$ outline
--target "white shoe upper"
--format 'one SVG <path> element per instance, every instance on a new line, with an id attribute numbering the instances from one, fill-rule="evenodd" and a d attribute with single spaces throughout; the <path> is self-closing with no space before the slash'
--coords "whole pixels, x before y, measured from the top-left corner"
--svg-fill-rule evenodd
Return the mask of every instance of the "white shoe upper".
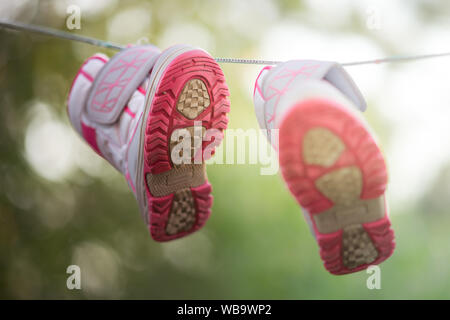
<path id="1" fill-rule="evenodd" d="M 263 68 L 255 83 L 254 98 L 254 103 L 255 111 L 260 127 L 267 130 L 268 137 L 275 149 L 278 149 L 277 140 L 271 138 L 271 129 L 278 129 L 281 122 L 288 109 L 292 107 L 297 103 L 308 98 L 326 98 L 337 102 L 352 109 L 358 109 L 363 112 L 366 108 L 366 103 L 359 90 L 353 81 L 343 68 L 338 64 L 334 62 L 330 62 L 307 60 L 295 60 L 282 63 L 274 67 L 267 67 Z"/>
<path id="2" fill-rule="evenodd" d="M 145 101 L 149 72 L 135 76 L 142 66 L 140 61 L 136 59 L 128 61 L 122 57 L 115 59 L 116 65 L 110 62 L 114 60 L 97 53 L 83 64 L 73 82 L 68 99 L 68 112 L 71 123 L 84 140 L 99 154 L 124 175 L 132 191 L 136 194 L 137 159 L 140 142 L 140 128 Z M 155 58 L 147 64 L 147 69 L 151 68 L 160 52 L 152 46 L 150 52 L 144 59 Z M 90 107 L 94 104 L 100 105 L 95 109 Z M 122 68 L 121 63 L 128 63 Z M 105 76 L 105 69 L 109 69 L 107 74 Z M 96 90 L 97 96 L 92 93 Z"/>

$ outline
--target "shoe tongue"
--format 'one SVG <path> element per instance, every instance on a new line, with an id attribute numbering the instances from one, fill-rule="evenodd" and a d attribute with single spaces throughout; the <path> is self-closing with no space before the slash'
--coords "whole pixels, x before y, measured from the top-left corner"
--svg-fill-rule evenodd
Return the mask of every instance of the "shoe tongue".
<path id="1" fill-rule="evenodd" d="M 87 100 L 85 105 L 87 114 L 90 120 L 94 121 L 100 124 L 111 124 L 116 122 L 126 104 L 139 85 L 146 77 L 154 65 L 160 53 L 159 49 L 153 46 L 138 46 L 125 49 L 117 54 L 104 66 L 95 79 Z"/>
<path id="2" fill-rule="evenodd" d="M 324 78 L 327 81 L 331 84 L 347 97 L 348 99 L 354 103 L 357 108 L 361 111 L 365 111 L 367 107 L 365 100 L 360 91 L 353 80 L 350 76 L 340 64 L 334 63 L 327 71 Z"/>

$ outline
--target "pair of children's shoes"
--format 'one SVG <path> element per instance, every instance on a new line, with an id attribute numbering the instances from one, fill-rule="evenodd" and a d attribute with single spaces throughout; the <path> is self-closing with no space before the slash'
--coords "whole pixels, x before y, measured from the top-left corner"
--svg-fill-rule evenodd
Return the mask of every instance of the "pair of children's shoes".
<path id="1" fill-rule="evenodd" d="M 212 154 L 221 141 L 228 122 L 227 115 L 230 109 L 229 93 L 222 70 L 211 56 L 203 50 L 179 44 L 162 52 L 154 46 L 137 46 L 121 51 L 109 60 L 106 56 L 98 54 L 86 60 L 76 76 L 68 97 L 68 115 L 73 126 L 94 150 L 124 175 L 139 204 L 140 210 L 154 240 L 163 241 L 179 238 L 194 232 L 203 226 L 211 213 L 212 197 L 204 163 Z M 266 66 L 256 80 L 254 99 L 256 115 L 261 127 L 266 130 L 273 147 L 278 150 L 282 174 L 290 190 L 301 206 L 319 244 L 326 269 L 335 274 L 354 272 L 383 261 L 393 253 L 394 245 L 384 194 L 387 181 L 386 167 L 382 154 L 359 113 L 365 109 L 365 102 L 351 79 L 340 66 L 334 63 L 315 61 L 290 61 L 271 68 Z"/>

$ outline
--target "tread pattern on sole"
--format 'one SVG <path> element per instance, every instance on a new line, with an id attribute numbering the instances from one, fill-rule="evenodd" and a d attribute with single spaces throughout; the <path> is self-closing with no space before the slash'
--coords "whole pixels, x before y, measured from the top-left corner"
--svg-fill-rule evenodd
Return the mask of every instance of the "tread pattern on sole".
<path id="1" fill-rule="evenodd" d="M 361 172 L 358 167 L 354 166 L 341 168 L 321 176 L 314 182 L 319 191 L 335 204 L 346 206 L 350 206 L 359 198 L 362 187 L 362 179 Z M 345 192 L 341 191 L 345 188 Z"/>
<path id="2" fill-rule="evenodd" d="M 212 203 L 211 187 L 206 178 L 206 174 L 203 182 L 198 186 L 199 181 L 189 186 L 184 177 L 169 177 L 174 167 L 182 171 L 189 164 L 174 165 L 170 159 L 171 143 L 171 135 L 175 130 L 194 127 L 194 122 L 200 122 L 205 130 L 213 128 L 222 133 L 226 129 L 228 122 L 227 114 L 230 110 L 229 93 L 225 80 L 223 72 L 213 58 L 203 51 L 199 50 L 193 50 L 184 53 L 175 58 L 166 68 L 159 83 L 150 109 L 146 127 L 144 150 L 145 161 L 144 168 L 149 206 L 150 233 L 155 241 L 166 241 L 182 237 L 195 231 L 202 227 L 210 215 Z M 178 190 L 171 190 L 168 195 L 159 194 L 156 198 L 150 191 L 148 177 L 160 176 L 160 179 L 171 179 L 187 190 L 192 195 L 192 201 L 187 201 L 187 196 L 180 197 L 174 195 Z M 202 152 L 208 144 L 214 143 L 216 147 L 221 141 L 207 141 L 202 143 Z M 177 213 L 168 225 L 172 210 Z M 194 215 L 196 221 L 190 223 Z"/>
<path id="3" fill-rule="evenodd" d="M 181 189 L 199 186 L 205 183 L 206 177 L 205 167 L 201 164 L 190 164 L 186 165 L 174 166 L 174 168 L 168 171 L 153 175 L 149 173 L 146 177 L 147 184 L 150 192 L 153 196 L 163 196 Z"/>
<path id="4" fill-rule="evenodd" d="M 171 235 L 184 231 L 190 230 L 194 224 L 196 219 L 196 213 L 193 196 L 190 189 L 182 189 L 175 192 L 174 193 L 173 203 L 169 215 L 166 226 L 166 234 Z"/>
<path id="5" fill-rule="evenodd" d="M 342 142 L 334 135 L 328 130 L 323 128 L 315 128 L 310 130 L 305 134 L 303 146 L 303 151 L 305 163 L 315 165 L 319 165 L 324 167 L 328 167 L 334 164 L 339 157 L 342 152 L 345 148 Z"/>
<path id="6" fill-rule="evenodd" d="M 378 257 L 378 253 L 373 244 L 368 234 L 365 230 L 361 225 L 356 224 L 354 225 L 347 226 L 343 229 L 342 242 L 342 255 L 343 265 L 350 269 L 352 269 L 364 264 L 369 264 L 373 262 Z"/>
<path id="7" fill-rule="evenodd" d="M 370 134 L 359 119 L 343 107 L 327 100 L 321 99 L 311 99 L 302 102 L 292 107 L 282 123 L 280 129 L 279 155 L 282 174 L 290 190 L 304 209 L 313 217 L 334 207 L 338 203 L 350 204 L 358 188 L 362 191 L 358 196 L 358 201 L 375 199 L 383 196 L 387 182 L 387 171 L 383 157 L 377 145 Z M 355 261 L 361 262 L 361 253 L 358 248 L 353 246 L 343 248 L 343 239 L 345 231 L 345 226 L 337 231 L 329 233 L 320 233 L 312 218 L 317 241 L 320 247 L 320 254 L 326 269 L 334 274 L 344 274 L 361 270 L 367 268 L 368 262 L 355 266 Z M 379 264 L 391 255 L 395 246 L 393 232 L 390 228 L 389 219 L 386 212 L 383 217 L 373 222 L 358 224 L 361 232 L 356 236 L 348 233 L 345 237 L 350 238 L 369 239 L 377 252 L 377 256 L 370 264 Z M 328 149 L 332 156 L 339 152 L 339 156 L 332 165 L 322 159 L 318 162 L 307 163 L 302 151 L 305 136 L 310 130 L 325 129 L 330 131 L 343 142 L 344 150 L 336 148 L 338 144 L 326 134 L 321 133 L 319 141 L 324 139 L 332 142 L 333 147 Z M 343 197 L 337 191 L 341 186 L 331 181 L 325 181 L 337 174 L 343 175 L 334 180 L 352 182 L 360 176 L 361 185 L 356 184 L 353 191 Z M 366 246 L 367 262 L 373 258 L 373 250 Z M 347 260 L 345 264 L 342 257 L 346 251 Z M 350 242 L 344 244 L 349 246 Z"/>
<path id="8" fill-rule="evenodd" d="M 193 79 L 187 82 L 178 100 L 177 105 L 177 110 L 184 115 L 187 119 L 194 119 L 209 106 L 210 102 L 210 98 L 206 87 L 203 81 L 199 79 Z"/>

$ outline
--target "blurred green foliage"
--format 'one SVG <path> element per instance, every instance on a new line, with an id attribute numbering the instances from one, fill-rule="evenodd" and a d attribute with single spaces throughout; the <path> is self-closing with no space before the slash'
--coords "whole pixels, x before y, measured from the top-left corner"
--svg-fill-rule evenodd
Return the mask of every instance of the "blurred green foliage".
<path id="1" fill-rule="evenodd" d="M 33 115 L 33 104 L 43 102 L 57 120 L 68 126 L 65 101 L 72 80 L 84 58 L 98 51 L 113 53 L 86 45 L 35 35 L 0 30 L 0 293 L 1 298 L 54 298 L 71 299 L 88 298 L 229 299 L 323 299 L 450 298 L 450 278 L 447 269 L 450 264 L 449 235 L 450 219 L 448 215 L 426 215 L 422 206 L 394 214 L 392 218 L 397 240 L 397 248 L 392 258 L 382 264 L 382 290 L 367 290 L 365 272 L 338 277 L 328 274 L 322 266 L 317 246 L 304 221 L 300 209 L 288 192 L 280 176 L 261 176 L 256 165 L 208 165 L 208 175 L 213 187 L 214 201 L 213 214 L 203 230 L 187 238 L 163 244 L 152 241 L 140 217 L 136 203 L 123 178 L 105 163 L 100 164 L 103 174 L 95 176 L 77 167 L 61 179 L 53 181 L 42 176 L 30 166 L 25 149 L 26 132 Z M 195 24 L 213 36 L 213 56 L 251 57 L 257 54 L 258 36 L 239 31 L 251 23 L 252 8 L 240 15 L 249 17 L 233 29 L 225 27 L 228 16 L 233 14 L 232 6 L 219 1 L 132 1 L 115 1 L 100 13 L 83 16 L 82 30 L 72 32 L 104 39 L 110 38 L 111 18 L 129 8 L 145 8 L 151 15 L 148 32 L 141 35 L 160 46 L 167 24 L 179 20 Z M 243 70 L 256 71 L 241 65 L 223 65 L 231 93 L 230 125 L 234 128 L 257 128 L 251 98 L 251 82 L 246 89 L 242 79 Z M 16 18 L 65 30 L 65 14 L 58 13 L 54 5 L 54 1 L 35 1 Z M 299 13 L 307 14 L 301 1 L 284 0 L 272 3 L 278 13 L 277 22 Z M 82 273 L 82 290 L 69 291 L 66 287 L 66 266 L 79 263 Z M 334 32 L 353 30 L 364 35 L 363 22 L 356 17 Z M 417 2 L 424 15 L 433 18 L 442 14 L 436 7 Z M 132 34 L 129 39 L 110 39 L 134 43 L 139 39 Z M 371 111 L 369 121 L 377 123 L 377 111 Z M 439 204 L 440 199 L 431 195 L 426 200 Z M 435 204 L 437 212 L 448 209 Z M 381 133 L 384 143 L 389 135 Z"/>

